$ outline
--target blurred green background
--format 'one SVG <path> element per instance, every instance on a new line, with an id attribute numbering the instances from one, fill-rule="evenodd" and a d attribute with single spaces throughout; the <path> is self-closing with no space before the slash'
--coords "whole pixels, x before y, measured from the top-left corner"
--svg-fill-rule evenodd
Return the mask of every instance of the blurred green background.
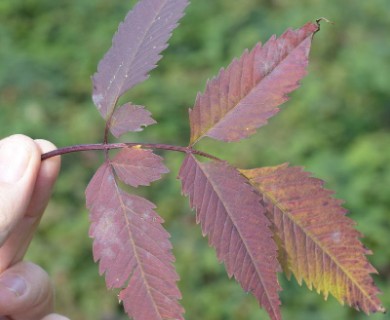
<path id="1" fill-rule="evenodd" d="M 336 196 L 345 200 L 358 229 L 366 235 L 362 242 L 375 252 L 369 258 L 380 274 L 374 278 L 383 293 L 381 299 L 386 307 L 390 306 L 390 19 L 390 0 L 357 1 L 301 0 L 194 0 L 173 36 L 161 62 L 148 81 L 136 87 L 127 97 L 135 103 L 146 105 L 158 122 L 141 133 L 126 135 L 122 140 L 155 142 L 186 145 L 189 135 L 187 109 L 192 106 L 197 92 L 203 90 L 206 81 L 246 48 L 250 48 L 258 41 L 265 41 L 275 32 L 278 36 L 288 27 L 298 28 L 306 22 L 323 16 L 333 21 L 334 25 L 324 23 L 313 44 L 309 74 L 279 115 L 275 117 L 253 137 L 237 144 L 205 142 L 200 147 L 241 167 L 274 165 L 286 162 L 302 166 L 327 182 L 326 187 L 336 191 Z M 91 76 L 95 71 L 98 62 L 110 46 L 113 33 L 135 1 L 113 0 L 0 0 L 0 138 L 17 132 L 52 141 L 58 146 L 102 141 L 104 124 L 91 101 Z M 52 199 L 27 258 L 41 265 L 50 273 L 57 288 L 56 310 L 74 319 L 126 319 L 114 293 L 106 291 L 103 278 L 98 276 L 98 267 L 92 262 L 91 241 L 88 237 L 88 214 L 84 205 L 84 188 L 102 160 L 98 153 L 64 155 L 62 169 Z M 221 320 L 236 319 L 269 319 L 253 297 L 244 293 L 234 281 L 227 278 L 223 265 L 219 264 L 195 222 L 186 200 L 180 196 L 180 185 L 176 177 L 183 155 L 163 153 L 171 173 L 151 187 L 137 191 L 156 203 L 172 237 L 177 269 L 181 276 L 180 286 L 187 319 Z M 331 296 L 326 303 L 322 297 L 280 274 L 283 319 L 367 319 L 365 315 L 338 304 Z M 386 314 L 369 317 L 376 320 L 386 319 Z"/>

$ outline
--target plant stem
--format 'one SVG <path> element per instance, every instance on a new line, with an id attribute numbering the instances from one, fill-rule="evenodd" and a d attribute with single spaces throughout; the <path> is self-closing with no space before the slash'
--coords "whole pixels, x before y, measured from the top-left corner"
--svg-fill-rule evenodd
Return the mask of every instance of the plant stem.
<path id="1" fill-rule="evenodd" d="M 118 149 L 128 147 L 140 146 L 146 148 L 166 150 L 180 152 L 188 154 L 194 154 L 214 160 L 221 161 L 223 160 L 204 152 L 194 149 L 190 147 L 186 147 L 170 145 L 162 144 L 140 143 L 101 143 L 99 144 L 85 144 L 69 146 L 61 148 L 42 154 L 41 159 L 42 161 L 52 157 L 76 152 L 96 150 L 103 150 L 107 151 L 113 149 Z"/>

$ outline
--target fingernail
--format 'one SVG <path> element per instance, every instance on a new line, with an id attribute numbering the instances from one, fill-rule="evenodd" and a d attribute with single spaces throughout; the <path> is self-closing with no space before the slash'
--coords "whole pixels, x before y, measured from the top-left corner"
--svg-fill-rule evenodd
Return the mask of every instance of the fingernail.
<path id="1" fill-rule="evenodd" d="M 0 145 L 0 182 L 9 183 L 16 183 L 22 177 L 24 173 L 27 168 L 30 158 L 30 152 L 26 149 L 24 144 L 20 145 L 18 140 L 11 138 L 4 139 Z"/>
<path id="2" fill-rule="evenodd" d="M 14 293 L 17 297 L 22 296 L 25 292 L 27 288 L 27 285 L 25 280 L 21 277 L 17 275 L 5 275 L 0 278 L 0 287 L 3 287 Z"/>

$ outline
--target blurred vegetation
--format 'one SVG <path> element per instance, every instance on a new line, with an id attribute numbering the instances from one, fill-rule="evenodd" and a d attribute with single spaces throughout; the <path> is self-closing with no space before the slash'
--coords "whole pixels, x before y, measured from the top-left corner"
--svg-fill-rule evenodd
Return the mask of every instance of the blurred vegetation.
<path id="1" fill-rule="evenodd" d="M 306 22 L 323 16 L 333 21 L 334 25 L 323 24 L 314 41 L 309 72 L 301 87 L 283 107 L 283 111 L 253 137 L 237 144 L 225 144 L 206 141 L 199 146 L 242 167 L 274 165 L 286 162 L 302 166 L 327 182 L 327 187 L 337 191 L 336 196 L 344 199 L 359 230 L 365 234 L 363 241 L 374 253 L 369 259 L 380 272 L 374 279 L 383 292 L 381 298 L 385 306 L 390 307 L 390 21 L 390 4 L 389 0 L 354 1 L 300 0 L 194 0 L 173 37 L 163 59 L 148 81 L 136 87 L 127 97 L 133 102 L 147 106 L 159 124 L 150 127 L 141 133 L 125 135 L 124 140 L 157 142 L 185 145 L 189 138 L 188 112 L 198 91 L 203 90 L 206 81 L 245 49 L 253 46 L 257 41 L 265 41 L 274 33 L 279 35 L 288 27 L 298 28 Z M 91 103 L 91 76 L 96 70 L 97 64 L 111 44 L 111 39 L 118 25 L 135 1 L 111 0 L 0 0 L 0 138 L 17 132 L 53 141 L 58 146 L 102 141 L 104 123 Z M 84 189 L 102 159 L 98 152 L 63 156 L 62 171 L 51 202 L 27 257 L 49 270 L 57 289 L 57 311 L 75 319 L 126 319 L 114 293 L 107 292 L 91 254 L 91 241 L 88 237 L 88 214 L 84 206 Z M 151 187 L 139 191 L 156 203 L 172 236 L 177 269 L 181 276 L 180 286 L 187 319 L 223 320 L 234 319 L 268 319 L 253 297 L 244 293 L 234 281 L 230 280 L 203 238 L 185 199 L 180 196 L 180 186 L 176 178 L 182 155 L 163 153 L 171 173 Z M 332 297 L 325 303 L 322 297 L 296 284 L 295 280 L 288 282 L 281 274 L 283 313 L 285 319 L 367 319 L 365 315 L 338 304 Z M 379 314 L 369 318 L 377 320 L 386 318 Z"/>

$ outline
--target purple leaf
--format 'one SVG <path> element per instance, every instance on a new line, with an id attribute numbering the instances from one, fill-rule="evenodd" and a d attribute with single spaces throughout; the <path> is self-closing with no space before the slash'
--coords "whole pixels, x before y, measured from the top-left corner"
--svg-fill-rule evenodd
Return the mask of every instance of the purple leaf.
<path id="1" fill-rule="evenodd" d="M 128 14 L 125 19 L 120 25 L 117 32 L 113 38 L 112 46 L 98 65 L 98 70 L 93 77 L 94 88 L 92 97 L 95 104 L 104 119 L 108 120 L 112 113 L 116 105 L 118 98 L 135 85 L 147 79 L 149 72 L 156 67 L 156 63 L 162 58 L 160 54 L 167 46 L 167 42 L 177 25 L 179 20 L 183 15 L 183 11 L 188 4 L 188 0 L 140 0 Z"/>
<path id="2" fill-rule="evenodd" d="M 172 264 L 175 259 L 171 251 L 172 246 L 169 240 L 169 234 L 163 228 L 161 224 L 163 220 L 154 210 L 154 204 L 143 198 L 128 194 L 119 189 L 116 183 L 111 165 L 106 162 L 97 171 L 87 187 L 86 194 L 87 208 L 89 209 L 91 222 L 90 235 L 93 239 L 93 252 L 94 260 L 99 262 L 99 274 L 105 273 L 106 284 L 108 288 L 121 288 L 119 299 L 123 301 L 126 312 L 136 320 L 182 319 L 183 309 L 177 301 L 181 296 L 176 284 L 179 278 Z"/>
<path id="3" fill-rule="evenodd" d="M 113 114 L 110 125 L 110 130 L 113 135 L 118 138 L 123 134 L 131 131 L 134 132 L 141 131 L 143 126 L 151 125 L 157 122 L 151 118 L 151 114 L 149 111 L 145 110 L 143 106 L 133 105 L 131 103 L 127 103 L 122 106 L 116 109 Z"/>
<path id="4" fill-rule="evenodd" d="M 318 30 L 318 25 L 309 23 L 297 30 L 287 30 L 280 38 L 272 37 L 263 47 L 260 42 L 251 52 L 245 51 L 241 58 L 233 60 L 226 70 L 222 69 L 217 77 L 208 82 L 204 93 L 197 96 L 194 108 L 190 110 L 191 139 L 189 144 L 193 145 L 205 136 L 224 141 L 238 141 L 255 133 L 257 128 L 266 124 L 268 119 L 279 111 L 278 106 L 288 100 L 287 94 L 299 87 L 299 82 L 306 73 L 306 68 L 313 34 Z"/>
<path id="5" fill-rule="evenodd" d="M 185 195 L 189 195 L 191 207 L 196 209 L 196 215 L 197 223 L 201 223 L 203 234 L 208 235 L 210 245 L 216 248 L 218 259 L 224 262 L 229 277 L 234 276 L 246 292 L 251 292 L 257 299 L 260 305 L 264 307 L 273 320 L 281 319 L 279 307 L 280 303 L 278 293 L 280 289 L 276 273 L 280 269 L 277 259 L 277 251 L 270 228 L 270 222 L 265 215 L 265 209 L 260 202 L 261 200 L 244 178 L 236 169 L 221 161 L 213 161 L 206 163 L 199 163 L 193 155 L 187 155 L 180 170 L 179 177 L 182 182 L 182 190 Z"/>
<path id="6" fill-rule="evenodd" d="M 111 162 L 119 179 L 125 183 L 134 187 L 138 187 L 140 185 L 147 186 L 152 182 L 161 178 L 162 174 L 169 172 L 163 163 L 163 158 L 155 154 L 151 151 L 132 147 L 134 148 L 123 148 L 115 157 Z"/>

